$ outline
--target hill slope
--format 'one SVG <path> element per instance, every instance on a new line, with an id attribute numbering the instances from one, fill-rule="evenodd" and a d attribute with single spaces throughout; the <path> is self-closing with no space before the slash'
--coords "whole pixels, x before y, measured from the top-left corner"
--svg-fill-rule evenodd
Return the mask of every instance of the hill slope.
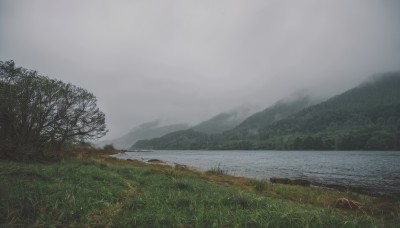
<path id="1" fill-rule="evenodd" d="M 251 135 L 260 128 L 265 127 L 287 116 L 305 108 L 314 102 L 309 96 L 304 95 L 300 96 L 292 97 L 289 99 L 283 99 L 277 102 L 272 106 L 262 111 L 256 113 L 252 115 L 239 124 L 234 128 L 221 134 L 215 134 L 211 135 L 207 134 L 213 129 L 222 129 L 222 126 L 228 126 L 228 124 L 224 125 L 224 123 L 228 122 L 232 125 L 233 121 L 229 121 L 232 115 L 226 114 L 221 114 L 189 130 L 183 131 L 173 132 L 163 137 L 140 141 L 135 144 L 132 149 L 181 149 L 213 149 L 218 146 L 219 143 L 222 142 L 228 138 L 238 138 L 245 137 L 245 135 Z M 202 129 L 208 129 L 208 131 L 202 131 Z M 212 126 L 214 123 L 215 127 Z"/>
<path id="2" fill-rule="evenodd" d="M 277 122 L 312 105 L 313 104 L 318 103 L 317 100 L 312 98 L 309 95 L 303 94 L 299 96 L 291 97 L 280 100 L 270 107 L 269 107 L 262 111 L 256 113 L 252 115 L 246 119 L 239 125 L 233 129 L 229 131 L 224 132 L 224 136 L 231 138 L 246 138 L 258 135 L 260 130 L 269 126 L 272 124 Z"/>
<path id="3" fill-rule="evenodd" d="M 362 150 L 367 149 L 382 149 L 382 150 L 399 148 L 400 108 L 400 73 L 388 73 L 373 78 L 366 82 L 342 94 L 336 96 L 320 104 L 315 105 L 306 109 L 272 125 L 261 129 L 259 137 L 253 137 L 253 139 L 260 140 L 270 140 L 279 136 L 291 136 L 296 135 L 297 144 L 287 149 L 358 149 Z M 324 144 L 323 140 L 328 140 L 327 145 L 311 145 L 314 144 Z M 312 142 L 316 140 L 320 142 Z"/>
<path id="4" fill-rule="evenodd" d="M 248 105 L 244 105 L 232 110 L 227 112 L 221 113 L 215 116 L 208 120 L 204 121 L 197 125 L 192 128 L 193 130 L 204 133 L 210 134 L 214 134 L 221 133 L 228 130 L 232 129 L 237 126 L 252 114 L 255 112 L 256 108 Z"/>
<path id="5" fill-rule="evenodd" d="M 319 104 L 304 108 L 308 103 L 299 101 L 286 105 L 278 103 L 262 112 L 254 114 L 237 127 L 218 135 L 208 136 L 204 134 L 191 132 L 182 132 L 151 140 L 139 142 L 134 146 L 140 148 L 165 149 L 250 149 L 329 150 L 333 149 L 342 150 L 400 150 L 400 71 L 377 76 L 358 86 Z M 190 143 L 171 144 L 167 142 L 178 141 L 177 136 L 189 139 Z M 276 113 L 286 114 L 277 119 Z"/>

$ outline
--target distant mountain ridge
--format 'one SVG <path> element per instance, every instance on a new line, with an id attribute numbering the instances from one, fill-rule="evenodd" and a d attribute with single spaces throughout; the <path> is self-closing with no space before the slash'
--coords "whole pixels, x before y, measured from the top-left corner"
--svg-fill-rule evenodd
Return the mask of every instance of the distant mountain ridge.
<path id="1" fill-rule="evenodd" d="M 263 111 L 250 116 L 234 129 L 211 136 L 194 131 L 186 132 L 174 132 L 160 138 L 138 142 L 133 146 L 137 148 L 158 149 L 247 149 L 326 150 L 400 150 L 400 71 L 376 76 L 356 87 L 318 104 L 312 105 L 306 99 L 299 99 L 293 103 L 288 102 L 283 104 L 279 102 Z M 278 113 L 283 115 L 274 115 Z"/>
<path id="2" fill-rule="evenodd" d="M 104 140 L 97 143 L 97 146 L 103 147 L 108 144 L 112 144 L 115 148 L 120 149 L 130 149 L 137 141 L 155 138 L 163 136 L 169 133 L 174 132 L 186 130 L 190 128 L 197 131 L 208 134 L 217 134 L 227 130 L 235 127 L 239 124 L 250 115 L 257 110 L 257 106 L 246 105 L 242 105 L 238 107 L 226 112 L 221 113 L 215 116 L 208 120 L 204 121 L 193 127 L 186 124 L 175 124 L 163 126 L 160 126 L 160 121 L 158 120 L 153 121 L 144 123 L 134 128 L 128 133 L 122 136 L 115 139 L 109 140 Z"/>
<path id="3" fill-rule="evenodd" d="M 305 108 L 318 101 L 317 99 L 313 99 L 305 93 L 303 93 L 280 100 L 270 107 L 262 111 L 257 112 L 251 115 L 235 127 L 220 134 L 212 134 L 212 135 L 199 131 L 195 128 L 182 131 L 172 132 L 162 137 L 149 140 L 138 141 L 132 148 L 133 149 L 141 148 L 154 149 L 173 149 L 182 148 L 186 149 L 205 148 L 213 148 L 220 142 L 232 138 L 240 138 L 252 134 L 259 129 L 280 120 L 285 117 Z M 209 121 L 205 121 L 206 124 Z"/>
<path id="4" fill-rule="evenodd" d="M 112 140 L 106 140 L 98 142 L 96 146 L 103 146 L 108 144 L 112 144 L 116 149 L 128 149 L 139 140 L 149 139 L 153 138 L 160 137 L 171 132 L 173 132 L 188 129 L 190 126 L 186 124 L 174 124 L 170 125 L 160 126 L 159 127 L 160 123 L 157 119 L 156 121 L 149 122 L 142 124 L 138 127 L 134 128 L 128 133 L 122 136 Z"/>

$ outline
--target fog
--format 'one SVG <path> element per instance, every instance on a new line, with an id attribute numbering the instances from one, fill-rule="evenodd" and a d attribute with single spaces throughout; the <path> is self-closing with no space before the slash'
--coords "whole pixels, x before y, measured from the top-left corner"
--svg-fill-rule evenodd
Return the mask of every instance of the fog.
<path id="1" fill-rule="evenodd" d="M 106 113 L 106 121 L 110 131 L 106 138 L 113 138 L 125 133 L 141 123 L 159 119 L 163 123 L 184 123 L 195 124 L 221 112 L 245 104 L 251 104 L 266 107 L 281 98 L 300 90 L 311 89 L 317 94 L 327 96 L 342 92 L 360 83 L 371 75 L 382 72 L 400 70 L 400 0 L 295 0 L 291 1 L 279 0 L 183 0 L 89 1 L 67 0 L 63 1 L 43 0 L 0 0 L 0 61 L 14 60 L 17 65 L 36 70 L 42 74 L 81 86 L 97 95 L 99 108 Z"/>

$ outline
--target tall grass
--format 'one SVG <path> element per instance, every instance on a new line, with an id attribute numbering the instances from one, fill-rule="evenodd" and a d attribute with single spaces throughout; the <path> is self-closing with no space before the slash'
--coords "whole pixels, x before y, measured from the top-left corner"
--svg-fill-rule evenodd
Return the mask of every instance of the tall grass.
<path id="1" fill-rule="evenodd" d="M 246 190 L 241 187 L 233 185 L 221 185 L 200 174 L 177 171 L 167 167 L 138 165 L 139 166 L 117 165 L 103 163 L 70 161 L 50 164 L 24 164 L 9 162 L 0 162 L 0 226 L 72 226 L 153 227 L 372 227 L 395 226 L 394 222 L 384 220 L 365 215 L 342 211 L 337 209 L 298 203 L 292 200 L 275 197 L 268 193 L 271 188 L 264 183 L 253 183 L 258 193 Z"/>
<path id="2" fill-rule="evenodd" d="M 219 166 L 214 167 L 209 170 L 206 171 L 207 174 L 216 175 L 227 175 L 228 173 L 228 171 L 227 170 L 220 167 L 220 164 L 217 165 Z"/>

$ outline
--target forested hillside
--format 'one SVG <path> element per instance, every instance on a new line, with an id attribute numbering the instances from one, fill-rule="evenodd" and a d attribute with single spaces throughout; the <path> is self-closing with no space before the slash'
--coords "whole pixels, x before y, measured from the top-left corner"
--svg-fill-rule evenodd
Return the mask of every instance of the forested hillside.
<path id="1" fill-rule="evenodd" d="M 246 119 L 239 125 L 233 129 L 224 133 L 225 136 L 232 137 L 246 138 L 258 135 L 260 130 L 269 126 L 274 123 L 279 121 L 293 114 L 298 112 L 311 105 L 317 103 L 316 99 L 312 98 L 308 95 L 303 94 L 303 95 L 288 98 L 280 100 L 270 107 L 269 107 L 262 111 L 256 113 Z"/>
<path id="2" fill-rule="evenodd" d="M 234 121 L 237 121 L 235 112 L 229 112 L 220 114 L 209 120 L 205 121 L 189 130 L 173 132 L 163 137 L 153 139 L 148 141 L 144 140 L 140 141 L 131 148 L 132 149 L 142 148 L 161 149 L 173 149 L 177 148 L 192 149 L 209 149 L 227 147 L 231 148 L 230 143 L 223 143 L 228 139 L 247 138 L 258 134 L 259 130 L 281 120 L 290 115 L 295 113 L 316 102 L 316 100 L 312 99 L 307 95 L 301 95 L 280 100 L 270 107 L 267 108 L 250 116 L 240 123 L 236 123 L 236 127 L 232 126 Z M 240 141 L 238 145 L 233 146 L 233 148 L 238 147 L 242 148 L 244 144 L 249 144 Z M 227 129 L 227 126 L 231 126 L 232 129 L 225 131 L 221 134 L 214 134 L 220 132 L 222 132 L 221 129 Z M 229 120 L 234 118 L 236 120 Z"/>
<path id="3" fill-rule="evenodd" d="M 390 150 L 399 148 L 400 114 L 400 73 L 388 73 L 378 77 L 377 76 L 359 86 L 332 98 L 320 104 L 305 109 L 298 113 L 260 130 L 260 134 L 246 139 L 254 140 L 266 143 L 260 145 L 260 147 L 285 149 L 330 149 L 353 150 Z M 245 138 L 231 138 L 229 139 L 242 140 Z"/>
<path id="4" fill-rule="evenodd" d="M 319 104 L 308 107 L 309 101 L 306 97 L 289 103 L 278 102 L 273 106 L 251 116 L 234 129 L 215 135 L 208 135 L 193 131 L 187 131 L 175 132 L 163 137 L 145 141 L 141 141 L 134 145 L 134 148 L 151 149 L 270 149 L 293 150 L 400 150 L 400 71 L 376 76 L 358 86 Z"/>

